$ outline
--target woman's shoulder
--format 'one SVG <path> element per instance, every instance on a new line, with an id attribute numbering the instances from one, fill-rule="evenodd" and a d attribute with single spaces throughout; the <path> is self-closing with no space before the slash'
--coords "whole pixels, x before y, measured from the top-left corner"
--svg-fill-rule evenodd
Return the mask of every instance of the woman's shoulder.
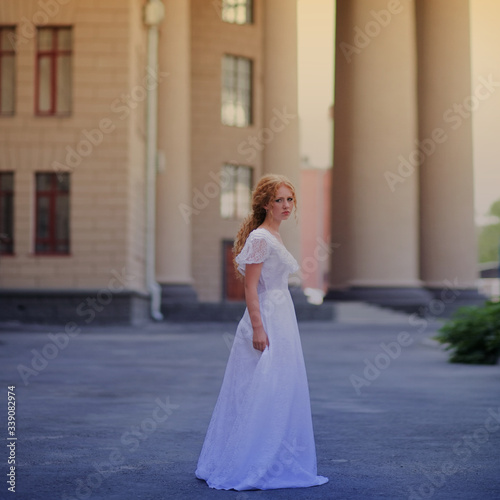
<path id="1" fill-rule="evenodd" d="M 247 239 L 255 240 L 260 239 L 262 239 L 271 243 L 274 243 L 274 237 L 266 229 L 261 227 L 257 227 L 257 228 L 251 231 Z"/>
<path id="2" fill-rule="evenodd" d="M 252 230 L 249 234 L 249 236 L 252 235 L 256 236 L 260 235 L 264 235 L 268 232 L 265 229 L 259 226 L 259 227 L 256 228 Z"/>

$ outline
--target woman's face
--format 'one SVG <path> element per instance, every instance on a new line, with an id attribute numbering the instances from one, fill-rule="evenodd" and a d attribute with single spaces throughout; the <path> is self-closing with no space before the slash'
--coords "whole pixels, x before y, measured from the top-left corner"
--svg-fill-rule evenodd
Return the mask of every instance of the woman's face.
<path id="1" fill-rule="evenodd" d="M 272 219 L 281 221 L 283 220 L 287 220 L 291 213 L 294 207 L 294 200 L 292 192 L 289 188 L 282 184 L 278 189 L 275 196 L 265 208 L 268 210 L 268 216 L 270 215 Z"/>

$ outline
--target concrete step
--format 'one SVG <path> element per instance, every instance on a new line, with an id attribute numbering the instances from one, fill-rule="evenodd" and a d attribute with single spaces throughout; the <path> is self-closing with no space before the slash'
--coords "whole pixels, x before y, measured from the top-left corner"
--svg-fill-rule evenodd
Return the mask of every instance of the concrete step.
<path id="1" fill-rule="evenodd" d="M 334 313 L 336 321 L 340 323 L 359 324 L 408 324 L 409 315 L 405 313 L 383 308 L 362 302 L 334 302 Z"/>
<path id="2" fill-rule="evenodd" d="M 246 305 L 244 302 L 227 302 L 209 303 L 197 302 L 190 304 L 178 304 L 162 305 L 162 311 L 165 320 L 176 322 L 212 322 L 239 321 L 243 315 Z M 331 303 L 326 303 L 319 305 L 310 304 L 305 301 L 295 301 L 295 310 L 298 321 L 332 321 L 334 318 L 334 305 Z"/>

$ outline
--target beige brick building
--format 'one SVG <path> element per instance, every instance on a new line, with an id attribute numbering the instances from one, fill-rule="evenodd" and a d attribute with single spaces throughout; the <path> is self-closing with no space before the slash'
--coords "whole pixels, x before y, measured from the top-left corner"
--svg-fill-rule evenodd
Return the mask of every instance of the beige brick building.
<path id="1" fill-rule="evenodd" d="M 10 240 L 0 256 L 0 283 L 4 308 L 3 319 L 58 320 L 75 317 L 132 320 L 148 315 L 146 186 L 147 98 L 149 86 L 158 92 L 158 160 L 155 247 L 157 280 L 163 288 L 165 301 L 177 301 L 180 297 L 217 303 L 226 295 L 223 242 L 232 240 L 247 206 L 250 186 L 264 171 L 278 171 L 298 180 L 298 159 L 294 6 L 284 0 L 240 2 L 198 0 L 164 1 L 165 14 L 159 25 L 158 67 L 147 66 L 148 27 L 144 22 L 144 0 L 46 0 L 32 1 L 2 0 L 0 4 L 1 50 L 12 49 L 14 54 L 2 53 L 3 61 L 12 56 L 13 93 L 9 94 L 9 75 L 3 71 L 2 91 L 6 96 L 0 122 L 0 173 L 4 175 L 6 205 L 3 231 Z M 279 37 L 275 30 L 278 19 L 286 24 Z M 226 97 L 225 116 L 221 115 L 221 95 Z M 231 178 L 238 179 L 235 189 L 227 188 Z M 222 217 L 221 197 L 228 203 Z"/>
<path id="2" fill-rule="evenodd" d="M 30 0 L 0 0 L 0 231 L 2 235 L 0 262 L 1 319 L 32 321 L 136 321 L 158 312 L 154 298 L 160 285 L 163 313 L 173 314 L 183 303 L 193 315 L 209 304 L 229 304 L 242 293 L 232 278 L 229 248 L 248 205 L 250 189 L 263 173 L 284 173 L 299 186 L 299 148 L 297 102 L 296 1 L 292 0 Z M 367 300 L 383 304 L 415 307 L 429 302 L 451 284 L 465 296 L 475 296 L 476 267 L 473 210 L 471 123 L 465 120 L 454 134 L 440 122 L 451 101 L 462 102 L 470 95 L 469 1 L 438 1 L 337 0 L 335 143 L 331 217 L 333 243 L 339 248 L 331 254 L 330 298 Z M 285 243 L 300 262 L 299 227 L 292 222 L 283 228 Z M 411 165 L 421 142 L 431 137 L 437 150 L 422 161 L 422 169 Z M 446 17 L 446 31 L 434 29 Z M 440 189 L 452 179 L 452 190 Z M 400 165 L 409 157 L 410 167 Z"/>

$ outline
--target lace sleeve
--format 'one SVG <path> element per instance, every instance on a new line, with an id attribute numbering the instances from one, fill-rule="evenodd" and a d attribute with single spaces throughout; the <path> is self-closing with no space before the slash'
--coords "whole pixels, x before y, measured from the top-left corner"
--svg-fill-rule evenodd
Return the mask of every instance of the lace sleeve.
<path id="1" fill-rule="evenodd" d="M 270 252 L 269 243 L 263 238 L 255 237 L 252 233 L 248 238 L 241 252 L 235 259 L 238 265 L 238 269 L 244 276 L 246 264 L 262 263 L 268 256 Z"/>

